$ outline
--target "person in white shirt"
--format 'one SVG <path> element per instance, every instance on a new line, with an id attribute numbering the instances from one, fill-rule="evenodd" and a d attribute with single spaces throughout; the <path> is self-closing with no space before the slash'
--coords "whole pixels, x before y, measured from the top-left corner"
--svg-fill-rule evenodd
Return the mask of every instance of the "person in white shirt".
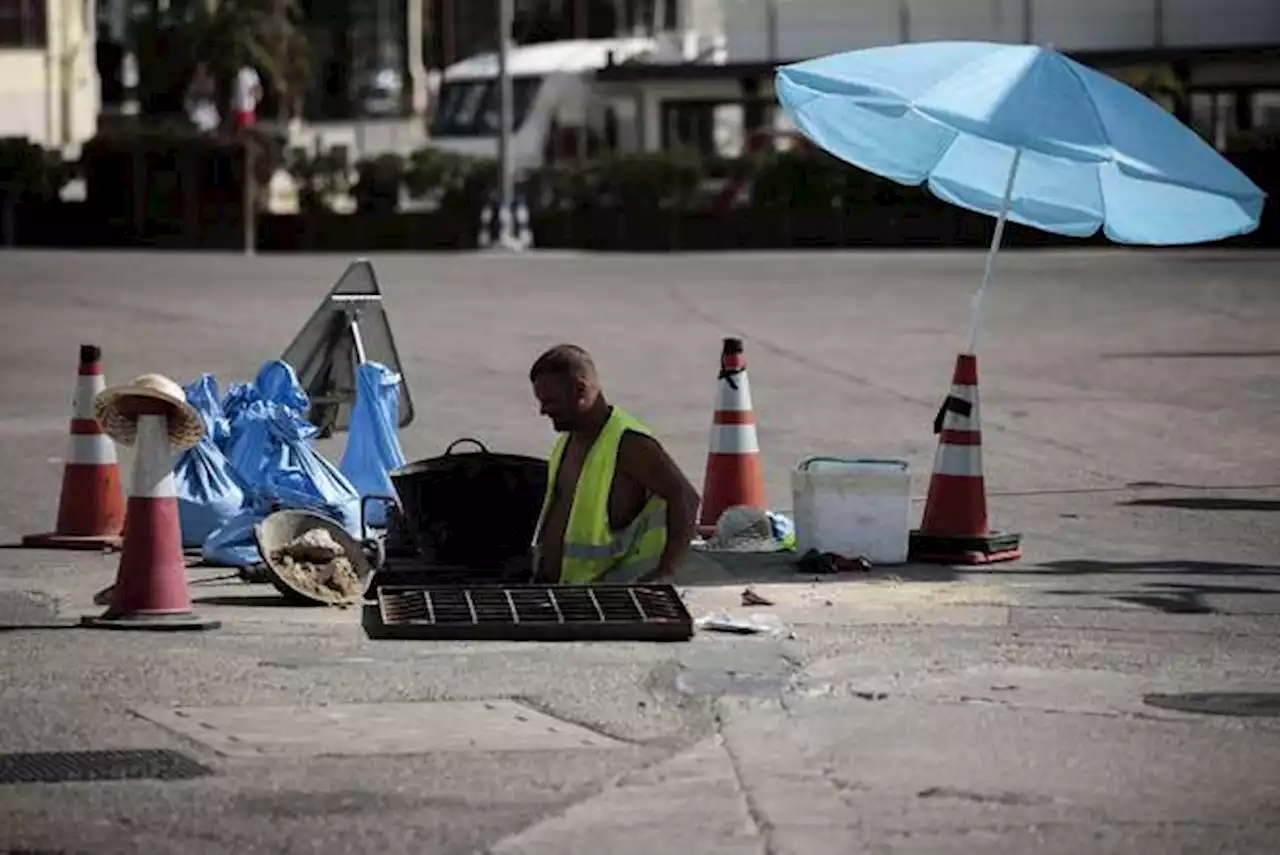
<path id="1" fill-rule="evenodd" d="M 216 102 L 216 83 L 206 63 L 202 61 L 197 64 L 191 83 L 186 91 L 185 106 L 190 120 L 200 131 L 208 133 L 216 131 L 220 124 L 221 119 Z"/>
<path id="2" fill-rule="evenodd" d="M 232 92 L 232 103 L 237 129 L 243 130 L 256 124 L 256 112 L 263 92 L 260 78 L 256 70 L 249 66 L 244 66 L 237 73 Z"/>

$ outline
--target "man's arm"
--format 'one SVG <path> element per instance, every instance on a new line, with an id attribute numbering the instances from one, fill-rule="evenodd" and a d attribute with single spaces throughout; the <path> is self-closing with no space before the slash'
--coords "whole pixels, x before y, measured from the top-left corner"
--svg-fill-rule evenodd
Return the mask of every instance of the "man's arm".
<path id="1" fill-rule="evenodd" d="M 619 468 L 650 492 L 664 500 L 667 504 L 666 517 L 667 540 L 657 568 L 645 581 L 671 576 L 688 551 L 696 529 L 696 515 L 700 502 L 699 494 L 661 444 L 650 437 L 628 431 L 620 444 L 618 459 Z"/>

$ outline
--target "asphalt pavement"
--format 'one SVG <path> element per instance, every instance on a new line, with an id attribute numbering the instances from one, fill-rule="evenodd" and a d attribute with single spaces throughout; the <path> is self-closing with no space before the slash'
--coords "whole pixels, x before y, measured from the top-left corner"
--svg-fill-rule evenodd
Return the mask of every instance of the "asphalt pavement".
<path id="1" fill-rule="evenodd" d="M 269 587 L 247 585 L 212 567 L 190 571 L 195 608 L 223 623 L 206 634 L 129 634 L 73 628 L 115 574 L 116 555 L 0 549 L 0 779 L 16 753 L 168 748 L 203 766 L 198 776 L 165 780 L 0 784 L 0 851 L 234 853 L 646 853 L 666 848 L 703 853 L 1275 853 L 1280 814 L 1280 253 L 1116 250 L 1003 253 L 989 297 L 979 356 L 986 482 L 993 525 L 1024 533 L 1024 559 L 984 570 L 896 565 L 833 581 L 802 576 L 783 558 L 695 559 L 680 580 L 690 612 L 766 613 L 779 629 L 753 636 L 699 634 L 688 644 L 374 643 L 351 611 L 284 607 Z M 409 459 L 433 456 L 458 437 L 478 437 L 494 450 L 546 455 L 552 436 L 528 388 L 527 367 L 546 345 L 572 340 L 596 355 L 609 398 L 650 422 L 695 483 L 701 484 L 722 336 L 743 336 L 771 503 L 790 509 L 790 469 L 808 454 L 906 459 L 922 499 L 936 446 L 931 426 L 967 331 L 969 302 L 982 271 L 980 252 L 681 254 L 677 255 L 373 256 L 418 416 L 400 437 Z M 210 371 L 223 383 L 246 379 L 282 351 L 350 260 L 340 256 L 242 256 L 167 253 L 7 252 L 0 262 L 0 544 L 50 528 L 56 511 L 79 344 L 101 345 L 109 383 L 158 370 L 185 384 Z M 1254 692 L 1253 706 L 1212 714 L 1162 707 L 1155 695 Z M 743 607 L 739 596 L 748 582 L 775 604 Z M 344 438 L 320 446 L 336 462 Z"/>

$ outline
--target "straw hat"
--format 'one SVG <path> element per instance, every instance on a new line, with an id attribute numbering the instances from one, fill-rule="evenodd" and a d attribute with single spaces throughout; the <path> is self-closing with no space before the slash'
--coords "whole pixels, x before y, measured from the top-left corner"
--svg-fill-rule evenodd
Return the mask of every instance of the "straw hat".
<path id="1" fill-rule="evenodd" d="M 94 415 L 106 434 L 121 445 L 132 446 L 136 440 L 139 403 L 144 399 L 166 403 L 168 407 L 167 421 L 169 442 L 175 450 L 183 450 L 197 444 L 205 434 L 205 424 L 198 411 L 188 403 L 183 389 L 174 380 L 159 374 L 146 374 L 136 378 L 128 384 L 107 388 L 96 397 L 94 404 Z"/>
<path id="2" fill-rule="evenodd" d="M 772 522 L 767 511 L 759 508 L 738 505 L 727 508 L 717 520 L 714 534 L 709 540 L 708 546 L 715 551 L 753 553 L 767 553 L 780 551 L 785 548 L 774 535 Z"/>

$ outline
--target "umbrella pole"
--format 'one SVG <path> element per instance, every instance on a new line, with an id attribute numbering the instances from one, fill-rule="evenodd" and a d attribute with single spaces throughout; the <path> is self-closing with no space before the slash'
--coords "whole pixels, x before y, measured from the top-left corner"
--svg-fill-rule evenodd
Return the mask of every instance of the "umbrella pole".
<path id="1" fill-rule="evenodd" d="M 999 250 L 1011 202 L 1012 193 L 1020 161 L 1022 150 L 1017 147 L 1007 180 L 992 241 L 986 259 L 983 278 L 979 289 L 971 301 L 971 320 L 967 353 L 975 354 L 981 325 L 983 300 L 989 283 L 993 275 L 996 256 Z"/>

